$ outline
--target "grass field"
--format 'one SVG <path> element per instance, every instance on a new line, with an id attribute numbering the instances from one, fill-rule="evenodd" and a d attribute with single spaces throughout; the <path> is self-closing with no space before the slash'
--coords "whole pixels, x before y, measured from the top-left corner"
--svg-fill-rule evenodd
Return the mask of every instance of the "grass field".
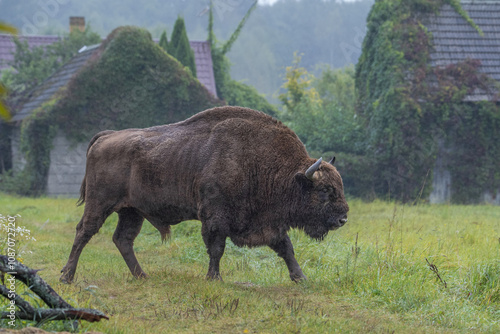
<path id="1" fill-rule="evenodd" d="M 92 324 L 82 322 L 78 330 L 111 333 L 326 333 L 334 332 L 375 333 L 464 333 L 473 332 L 500 333 L 500 207 L 490 206 L 426 205 L 409 206 L 379 201 L 368 203 L 350 199 L 349 223 L 331 234 L 322 242 L 313 241 L 300 231 L 290 232 L 297 259 L 309 280 L 298 285 L 290 281 L 284 262 L 268 248 L 238 248 L 228 240 L 225 254 L 221 262 L 221 272 L 224 282 L 205 280 L 208 258 L 197 221 L 185 222 L 172 228 L 172 237 L 162 245 L 159 234 L 149 223 L 145 224 L 134 246 L 140 263 L 150 278 L 138 280 L 133 278 L 111 239 L 118 218 L 114 214 L 86 247 L 80 259 L 75 283 L 71 285 L 59 284 L 60 270 L 66 262 L 83 208 L 75 206 L 75 199 L 21 198 L 0 194 L 0 214 L 21 214 L 18 223 L 30 230 L 36 241 L 18 240 L 19 254 L 25 264 L 36 269 L 44 269 L 38 273 L 61 295 L 74 306 L 99 308 L 110 316 L 110 320 Z M 69 324 L 46 323 L 41 327 L 50 330 L 68 330 Z M 7 300 L 2 298 L 2 307 L 7 306 Z M 18 321 L 18 328 L 28 325 Z M 9 327 L 4 320 L 0 326 Z"/>

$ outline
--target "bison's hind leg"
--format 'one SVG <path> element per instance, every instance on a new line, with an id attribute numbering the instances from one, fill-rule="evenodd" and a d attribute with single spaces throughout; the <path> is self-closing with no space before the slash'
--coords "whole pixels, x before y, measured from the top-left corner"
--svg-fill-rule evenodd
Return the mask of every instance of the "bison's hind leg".
<path id="1" fill-rule="evenodd" d="M 133 249 L 133 244 L 142 227 L 144 219 L 134 208 L 124 208 L 118 211 L 119 220 L 113 236 L 113 241 L 117 247 L 121 254 L 134 277 L 139 278 L 148 277 L 142 269 L 138 262 Z"/>
<path id="2" fill-rule="evenodd" d="M 203 239 L 206 245 L 208 254 L 210 259 L 209 264 L 209 268 L 207 273 L 206 278 L 210 280 L 222 280 L 220 273 L 219 267 L 220 261 L 224 253 L 226 240 L 226 236 L 223 232 L 218 230 L 214 227 L 210 228 L 210 223 L 202 222 L 202 233 Z"/>

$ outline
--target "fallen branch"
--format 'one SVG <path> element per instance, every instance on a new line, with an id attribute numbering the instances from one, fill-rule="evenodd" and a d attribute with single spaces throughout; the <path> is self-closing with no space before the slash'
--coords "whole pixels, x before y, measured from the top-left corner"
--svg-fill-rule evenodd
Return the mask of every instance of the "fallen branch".
<path id="1" fill-rule="evenodd" d="M 98 310 L 81 308 L 75 309 L 54 291 L 37 273 L 38 270 L 33 270 L 16 260 L 10 259 L 4 255 L 0 255 L 0 272 L 7 273 L 22 282 L 42 299 L 51 309 L 36 308 L 32 307 L 29 303 L 3 285 L 0 285 L 0 294 L 10 300 L 11 304 L 16 306 L 19 310 L 15 314 L 15 318 L 19 319 L 36 321 L 45 320 L 83 320 L 91 322 L 99 321 L 102 319 L 109 319 L 104 313 Z M 0 319 L 12 318 L 12 312 L 1 312 Z"/>

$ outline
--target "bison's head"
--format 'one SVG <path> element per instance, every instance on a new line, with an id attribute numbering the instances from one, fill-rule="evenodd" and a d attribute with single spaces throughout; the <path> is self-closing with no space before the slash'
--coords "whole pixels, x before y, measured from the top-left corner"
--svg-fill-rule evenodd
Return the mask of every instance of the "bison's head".
<path id="1" fill-rule="evenodd" d="M 317 239 L 321 239 L 325 237 L 328 231 L 336 229 L 344 225 L 347 221 L 347 213 L 349 208 L 344 196 L 342 179 L 336 168 L 333 166 L 334 158 L 329 163 L 323 162 L 321 158 L 303 172 L 298 172 L 295 177 L 298 186 L 301 200 L 295 216 L 300 219 L 297 223 L 297 227 L 301 228 L 311 237 Z"/>

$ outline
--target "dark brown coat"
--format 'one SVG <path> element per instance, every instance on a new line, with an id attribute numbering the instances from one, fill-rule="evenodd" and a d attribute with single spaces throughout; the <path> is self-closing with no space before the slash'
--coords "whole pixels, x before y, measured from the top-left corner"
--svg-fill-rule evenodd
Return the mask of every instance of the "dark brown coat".
<path id="1" fill-rule="evenodd" d="M 119 220 L 113 239 L 134 276 L 146 276 L 134 255 L 133 242 L 140 231 L 144 218 L 159 230 L 163 239 L 170 232 L 170 226 L 186 220 L 197 219 L 202 222 L 202 233 L 210 259 L 207 278 L 220 279 L 219 266 L 227 236 L 238 246 L 269 246 L 285 259 L 292 281 L 305 278 L 294 256 L 293 248 L 287 233 L 290 228 L 301 228 L 312 238 L 321 239 L 331 230 L 342 226 L 347 220 L 348 206 L 344 197 L 341 177 L 333 165 L 310 158 L 295 133 L 278 121 L 263 113 L 246 108 L 232 107 L 220 107 L 207 110 L 179 123 L 143 129 L 130 129 L 119 131 L 105 131 L 98 134 L 91 140 L 87 154 L 86 174 L 81 187 L 81 201 L 86 203 L 83 216 L 78 225 L 74 244 L 67 264 L 63 269 L 61 279 L 68 282 L 73 280 L 79 256 L 84 247 L 112 212 L 118 212 Z"/>

